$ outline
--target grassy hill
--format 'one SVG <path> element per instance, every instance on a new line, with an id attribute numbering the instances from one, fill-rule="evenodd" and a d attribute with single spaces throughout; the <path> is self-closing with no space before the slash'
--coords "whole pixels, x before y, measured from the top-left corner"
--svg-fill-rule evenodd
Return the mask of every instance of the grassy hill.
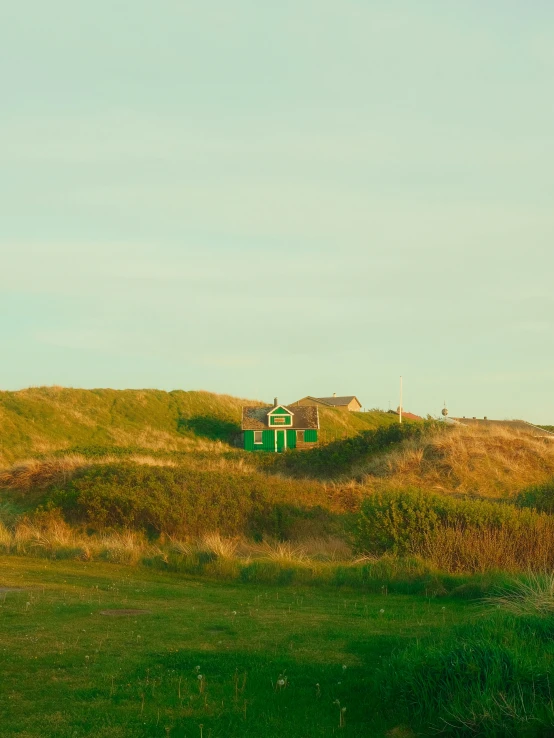
<path id="1" fill-rule="evenodd" d="M 189 735 L 275 735 L 297 734 L 411 736 L 440 732 L 456 735 L 550 735 L 554 724 L 551 699 L 553 584 L 554 548 L 554 441 L 517 428 L 456 426 L 433 422 L 398 424 L 396 417 L 382 412 L 347 414 L 331 408 L 321 408 L 323 444 L 309 451 L 254 455 L 233 446 L 245 400 L 202 392 L 117 391 L 41 388 L 0 394 L 0 538 L 2 618 L 12 630 L 6 655 L 3 735 Z M 485 612 L 463 606 L 463 598 L 481 598 L 492 592 L 497 596 Z"/>
<path id="2" fill-rule="evenodd" d="M 321 409 L 321 425 L 328 442 L 309 451 L 265 454 L 246 452 L 230 443 L 238 434 L 241 408 L 248 401 L 204 392 L 119 391 L 42 388 L 0 394 L 0 540 L 4 524 L 8 549 L 39 545 L 55 546 L 65 524 L 84 535 L 130 530 L 148 538 L 189 540 L 213 532 L 256 541 L 332 539 L 367 553 L 398 549 L 397 531 L 385 531 L 386 547 L 359 539 L 360 517 L 365 509 L 372 529 L 376 520 L 397 520 L 404 527 L 413 516 L 439 521 L 432 537 L 434 549 L 417 549 L 411 538 L 410 552 L 438 565 L 446 556 L 438 553 L 439 533 L 443 550 L 452 550 L 450 570 L 463 570 L 474 551 L 461 552 L 471 538 L 464 529 L 473 529 L 473 547 L 481 550 L 471 567 L 489 567 L 509 560 L 512 568 L 537 558 L 541 542 L 554 541 L 554 519 L 539 517 L 554 510 L 554 443 L 551 437 L 539 437 L 520 428 L 451 426 L 436 422 L 398 423 L 393 415 L 381 412 L 348 414 L 331 408 Z M 444 495 L 510 501 L 510 531 L 523 530 L 520 548 L 525 553 L 507 557 L 513 536 L 493 507 L 445 505 Z M 71 550 L 90 550 L 86 537 Z M 369 498 L 379 500 L 371 510 L 364 506 Z M 520 507 L 537 509 L 537 513 L 522 514 Z M 414 488 L 427 495 L 426 500 L 413 493 Z M 486 528 L 489 544 L 481 540 Z M 25 527 L 31 518 L 33 529 Z"/>
<path id="3" fill-rule="evenodd" d="M 413 486 L 441 493 L 496 498 L 510 498 L 529 485 L 543 484 L 554 477 L 554 438 L 536 436 L 531 432 L 500 427 L 480 427 L 459 425 L 445 429 L 441 432 L 436 430 L 412 437 L 390 449 L 386 454 L 367 455 L 351 467 L 351 475 L 372 490 L 380 487 L 395 488 Z"/>
<path id="4" fill-rule="evenodd" d="M 149 449 L 153 451 L 184 452 L 201 448 L 216 450 L 216 446 L 206 445 L 204 441 L 230 443 L 240 432 L 241 406 L 261 403 L 202 391 L 116 390 L 106 389 L 86 390 L 55 387 L 42 387 L 13 392 L 0 392 L 0 466 L 26 458 L 70 449 L 91 447 Z M 323 440 L 348 437 L 365 430 L 393 424 L 396 416 L 376 411 L 368 413 L 347 413 L 331 408 L 321 408 L 320 415 Z"/>

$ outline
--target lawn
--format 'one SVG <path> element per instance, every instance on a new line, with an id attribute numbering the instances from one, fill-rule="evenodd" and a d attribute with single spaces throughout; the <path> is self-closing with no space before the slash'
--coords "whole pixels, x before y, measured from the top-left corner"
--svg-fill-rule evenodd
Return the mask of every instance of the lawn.
<path id="1" fill-rule="evenodd" d="M 479 618 L 479 610 L 464 601 L 382 593 L 369 595 L 335 587 L 284 587 L 215 582 L 111 564 L 55 561 L 8 556 L 0 558 L 0 659 L 1 666 L 0 719 L 2 737 L 39 738 L 158 736 L 205 738 L 237 736 L 283 737 L 412 735 L 391 711 L 382 710 L 375 674 L 393 653 L 427 636 L 438 637 L 453 626 Z M 112 610 L 147 610 L 140 614 L 117 615 L 101 613 Z"/>

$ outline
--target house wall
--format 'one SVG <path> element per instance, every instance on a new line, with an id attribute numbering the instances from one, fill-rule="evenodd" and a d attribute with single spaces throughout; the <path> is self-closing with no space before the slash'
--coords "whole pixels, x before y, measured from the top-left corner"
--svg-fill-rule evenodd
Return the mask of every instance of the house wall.
<path id="1" fill-rule="evenodd" d="M 262 444 L 254 444 L 254 431 L 252 430 L 243 430 L 244 438 L 244 449 L 251 451 L 268 451 L 275 452 L 275 432 L 272 430 L 266 430 L 262 431 Z"/>
<path id="2" fill-rule="evenodd" d="M 282 414 L 277 416 L 269 415 L 269 425 L 276 428 L 282 428 L 287 426 L 291 426 L 293 424 L 291 415 L 286 415 Z"/>
<path id="3" fill-rule="evenodd" d="M 356 412 L 361 410 L 362 407 L 354 398 L 348 405 L 347 407 L 349 411 L 353 411 Z"/>
<path id="4" fill-rule="evenodd" d="M 317 429 L 312 429 L 306 430 L 298 434 L 295 429 L 284 429 L 286 434 L 286 439 L 287 449 L 299 449 L 299 450 L 312 448 L 317 444 L 318 438 L 318 433 Z M 250 430 L 243 431 L 243 446 L 245 450 L 254 451 L 264 451 L 275 452 L 275 430 L 262 430 L 262 444 L 254 444 L 254 431 Z"/>

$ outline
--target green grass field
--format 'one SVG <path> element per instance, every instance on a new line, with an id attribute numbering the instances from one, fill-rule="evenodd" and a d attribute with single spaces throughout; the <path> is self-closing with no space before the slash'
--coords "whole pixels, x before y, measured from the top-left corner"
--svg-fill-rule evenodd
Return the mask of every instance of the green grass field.
<path id="1" fill-rule="evenodd" d="M 374 595 L 328 587 L 276 587 L 215 582 L 108 564 L 53 561 L 2 556 L 0 582 L 0 591 L 1 663 L 0 720 L 2 737 L 42 738 L 51 737 L 182 736 L 209 738 L 236 736 L 358 736 L 413 735 L 400 725 L 393 709 L 382 706 L 376 683 L 377 672 L 394 651 L 478 617 L 474 606 L 463 601 L 412 596 Z M 147 614 L 119 616 L 102 615 L 102 610 L 145 609 Z M 345 726 L 339 727 L 341 709 Z"/>
<path id="2" fill-rule="evenodd" d="M 550 575 L 554 542 L 554 447 L 551 440 L 503 429 L 452 428 L 432 422 L 399 425 L 391 415 L 379 412 L 349 414 L 330 408 L 321 408 L 322 445 L 304 453 L 250 454 L 234 446 L 243 400 L 207 393 L 39 388 L 0 396 L 0 736 L 27 738 L 187 736 L 191 738 L 353 736 L 408 738 L 431 735 L 546 738 L 554 734 L 554 575 Z"/>

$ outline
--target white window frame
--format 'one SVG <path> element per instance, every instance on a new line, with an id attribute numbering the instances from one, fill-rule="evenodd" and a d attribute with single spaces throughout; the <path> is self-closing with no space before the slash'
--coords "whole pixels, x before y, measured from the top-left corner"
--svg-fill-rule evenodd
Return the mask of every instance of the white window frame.
<path id="1" fill-rule="evenodd" d="M 292 427 L 292 417 L 285 415 L 274 415 L 270 417 L 270 427 Z M 291 419 L 288 422 L 286 419 L 287 417 Z M 279 421 L 283 418 L 283 422 Z M 278 419 L 278 422 L 274 422 Z"/>
<path id="2" fill-rule="evenodd" d="M 253 431 L 254 435 L 254 444 L 263 444 L 263 431 L 255 430 Z M 259 440 L 256 439 L 259 438 Z"/>

